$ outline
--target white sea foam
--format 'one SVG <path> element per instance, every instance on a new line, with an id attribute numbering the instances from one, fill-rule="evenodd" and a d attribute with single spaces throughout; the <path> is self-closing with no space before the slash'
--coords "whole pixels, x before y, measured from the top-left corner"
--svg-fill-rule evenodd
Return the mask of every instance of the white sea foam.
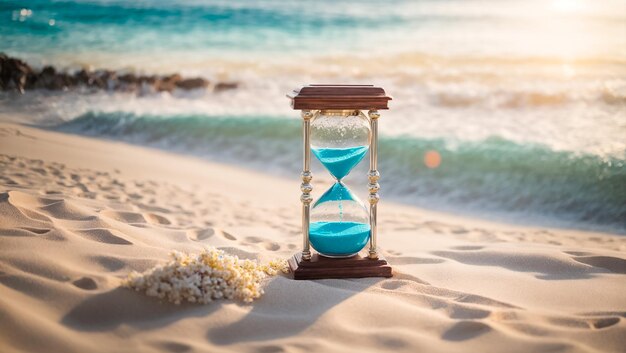
<path id="1" fill-rule="evenodd" d="M 603 155 L 623 156 L 626 149 L 626 80 L 570 82 L 553 80 L 542 85 L 536 82 L 527 82 L 495 84 L 482 84 L 469 79 L 459 82 L 442 82 L 416 79 L 399 83 L 392 79 L 376 80 L 394 97 L 389 111 L 384 113 L 380 131 L 387 136 L 407 135 L 425 138 L 443 138 L 462 141 L 479 141 L 492 136 L 498 136 L 514 142 L 544 144 L 555 150 L 560 150 Z M 311 82 L 313 77 L 295 76 L 276 79 L 244 77 L 239 89 L 221 92 L 207 90 L 139 95 L 123 93 L 29 92 L 24 95 L 6 93 L 0 94 L 1 112 L 5 119 L 21 116 L 22 122 L 47 125 L 70 120 L 88 112 L 127 112 L 139 115 L 161 115 L 168 116 L 198 114 L 209 116 L 274 116 L 297 119 L 298 114 L 290 109 L 286 93 L 306 82 Z M 345 75 L 341 82 L 373 82 Z M 317 82 L 330 82 L 328 77 Z"/>
<path id="2" fill-rule="evenodd" d="M 626 36 L 621 36 L 625 19 L 622 2 L 507 0 L 394 2 L 385 5 L 347 0 L 321 0 L 312 14 L 309 3 L 262 0 L 205 2 L 192 0 L 174 3 L 145 1 L 68 2 L 56 4 L 55 27 L 47 24 L 52 15 L 45 5 L 34 7 L 31 17 L 13 21 L 14 29 L 0 33 L 8 38 L 6 51 L 39 67 L 49 64 L 72 71 L 82 68 L 109 69 L 146 74 L 180 73 L 184 76 L 201 76 L 213 82 L 237 81 L 240 88 L 221 92 L 206 90 L 141 95 L 105 92 L 0 92 L 0 119 L 47 126 L 64 131 L 120 140 L 297 175 L 299 136 L 299 114 L 291 110 L 285 94 L 307 83 L 372 83 L 383 87 L 394 97 L 389 111 L 381 112 L 381 168 L 385 169 L 384 193 L 426 207 L 462 206 L 463 210 L 529 214 L 613 226 L 625 216 L 626 182 Z M 432 150 L 442 155 L 442 166 L 431 171 L 423 166 L 423 153 Z"/>

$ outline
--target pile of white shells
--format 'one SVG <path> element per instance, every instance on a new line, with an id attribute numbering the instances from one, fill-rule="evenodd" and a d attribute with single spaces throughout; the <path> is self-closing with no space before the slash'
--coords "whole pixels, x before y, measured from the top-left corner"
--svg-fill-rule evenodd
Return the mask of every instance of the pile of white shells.
<path id="1" fill-rule="evenodd" d="M 159 265 L 143 273 L 133 272 L 124 280 L 123 285 L 145 293 L 149 296 L 157 297 L 178 304 L 184 301 L 205 304 L 217 299 L 238 299 L 248 303 L 258 298 L 264 293 L 261 284 L 262 280 L 269 276 L 273 276 L 280 272 L 288 273 L 288 267 L 285 260 L 275 260 L 263 265 L 253 260 L 243 260 L 214 248 L 209 248 L 198 254 L 187 254 L 179 252 L 171 252 L 172 259 L 163 265 Z"/>

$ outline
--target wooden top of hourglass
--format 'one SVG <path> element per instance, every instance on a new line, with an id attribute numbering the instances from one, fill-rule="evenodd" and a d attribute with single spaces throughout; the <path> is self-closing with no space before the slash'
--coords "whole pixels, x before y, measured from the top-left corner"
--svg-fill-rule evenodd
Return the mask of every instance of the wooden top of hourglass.
<path id="1" fill-rule="evenodd" d="M 286 96 L 291 99 L 291 105 L 293 109 L 298 110 L 346 109 L 365 110 L 369 110 L 388 109 L 388 101 L 393 99 L 386 94 L 383 88 L 370 85 L 347 85 L 325 84 L 312 84 L 295 90 Z"/>

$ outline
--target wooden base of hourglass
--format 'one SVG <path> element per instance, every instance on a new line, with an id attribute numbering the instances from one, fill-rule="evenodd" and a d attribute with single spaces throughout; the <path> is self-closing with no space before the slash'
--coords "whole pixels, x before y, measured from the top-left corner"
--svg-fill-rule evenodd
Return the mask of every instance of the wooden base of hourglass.
<path id="1" fill-rule="evenodd" d="M 392 277 L 392 268 L 380 253 L 378 259 L 372 259 L 368 258 L 366 252 L 361 253 L 349 258 L 328 258 L 315 253 L 311 257 L 310 261 L 303 261 L 301 253 L 297 253 L 292 257 L 288 261 L 294 279 L 299 280 L 341 278 L 385 277 Z"/>

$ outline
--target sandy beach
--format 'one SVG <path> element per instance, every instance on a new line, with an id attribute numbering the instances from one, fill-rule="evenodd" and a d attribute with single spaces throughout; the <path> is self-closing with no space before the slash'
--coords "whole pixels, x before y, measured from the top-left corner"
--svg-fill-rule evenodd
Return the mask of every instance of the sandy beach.
<path id="1" fill-rule="evenodd" d="M 142 271 L 167 260 L 170 251 L 198 252 L 210 245 L 242 257 L 263 261 L 290 256 L 301 248 L 298 176 L 279 178 L 240 168 L 117 142 L 82 137 L 4 123 L 0 128 L 0 351 L 5 352 L 515 352 L 624 352 L 626 337 L 626 238 L 619 235 L 503 224 L 444 214 L 381 201 L 379 239 L 381 250 L 394 268 L 394 278 L 295 281 L 282 274 L 264 282 L 265 295 L 250 304 L 224 300 L 204 305 L 185 304 L 177 306 L 120 287 L 120 283 L 131 270 Z M 324 186 L 314 183 L 316 191 Z"/>
<path id="2" fill-rule="evenodd" d="M 0 1 L 0 353 L 149 353 L 153 352 L 314 353 L 388 352 L 427 353 L 626 353 L 626 3 L 622 0 L 432 0 L 383 2 L 350 0 L 286 1 L 121 0 Z M 303 254 L 302 218 L 314 251 L 331 256 L 350 256 L 371 241 L 388 263 L 363 260 L 369 272 L 393 277 L 297 280 L 285 268 L 288 260 Z M 322 259 L 319 263 L 345 264 L 338 272 L 355 275 L 357 258 L 341 261 Z M 298 277 L 329 270 L 298 265 L 290 261 Z M 307 147 L 313 179 L 309 193 Z M 310 215 L 301 206 L 311 201 Z"/>

